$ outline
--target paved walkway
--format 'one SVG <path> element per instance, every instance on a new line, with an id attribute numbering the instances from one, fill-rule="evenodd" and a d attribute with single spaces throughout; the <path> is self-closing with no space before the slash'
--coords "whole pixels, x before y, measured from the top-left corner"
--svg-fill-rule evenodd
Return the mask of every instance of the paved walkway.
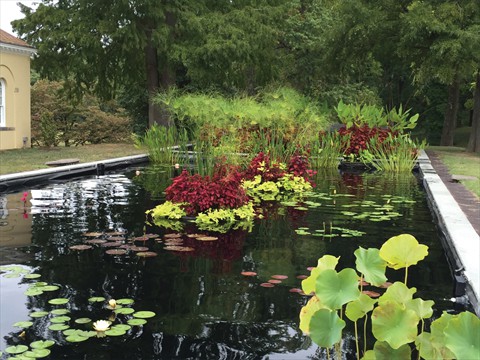
<path id="1" fill-rule="evenodd" d="M 436 172 L 460 207 L 475 230 L 480 237 L 480 199 L 476 195 L 471 192 L 461 183 L 452 181 L 452 174 L 450 174 L 447 168 L 442 162 L 437 154 L 434 151 L 428 150 L 426 152 L 430 159 L 432 165 Z"/>

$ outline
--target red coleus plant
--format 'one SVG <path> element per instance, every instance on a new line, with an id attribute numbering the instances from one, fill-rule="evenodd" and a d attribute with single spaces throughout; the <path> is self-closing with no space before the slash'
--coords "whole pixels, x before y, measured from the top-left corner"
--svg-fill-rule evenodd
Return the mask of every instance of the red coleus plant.
<path id="1" fill-rule="evenodd" d="M 289 173 L 295 176 L 302 177 L 313 185 L 314 185 L 312 178 L 317 172 L 313 170 L 309 169 L 310 166 L 307 155 L 301 155 L 297 154 L 297 155 L 292 156 L 289 162 L 287 169 L 288 173 Z"/>
<path id="2" fill-rule="evenodd" d="M 237 170 L 231 168 L 229 172 L 222 166 L 217 169 L 213 176 L 207 176 L 203 177 L 199 174 L 191 175 L 186 169 L 180 174 L 166 190 L 166 199 L 175 202 L 183 202 L 188 203 L 185 209 L 188 215 L 195 215 L 208 209 L 233 208 L 237 208 L 248 203 L 249 199 L 241 185 L 242 178 L 241 173 Z"/>
<path id="3" fill-rule="evenodd" d="M 250 180 L 254 179 L 258 175 L 262 176 L 262 182 L 271 181 L 275 182 L 286 174 L 285 170 L 281 168 L 281 164 L 271 161 L 269 155 L 262 152 L 259 152 L 251 161 L 248 168 L 244 171 L 243 176 L 245 179 Z"/>
<path id="4" fill-rule="evenodd" d="M 358 155 L 360 151 L 365 150 L 371 138 L 376 138 L 380 145 L 390 134 L 395 137 L 398 133 L 397 131 L 393 131 L 389 129 L 384 129 L 376 127 L 370 128 L 367 124 L 360 127 L 354 125 L 348 129 L 345 127 L 340 128 L 338 131 L 341 137 L 343 144 L 343 151 L 346 156 L 353 154 Z"/>

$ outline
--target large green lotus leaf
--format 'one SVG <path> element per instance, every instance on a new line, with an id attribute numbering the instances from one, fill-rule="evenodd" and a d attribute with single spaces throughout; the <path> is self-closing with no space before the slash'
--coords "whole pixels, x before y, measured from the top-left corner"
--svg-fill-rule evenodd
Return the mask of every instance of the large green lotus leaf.
<path id="1" fill-rule="evenodd" d="M 396 282 L 387 288 L 386 292 L 378 299 L 378 303 L 381 304 L 388 301 L 392 301 L 397 302 L 403 305 L 405 305 L 413 299 L 413 296 L 416 292 L 416 288 L 408 288 L 404 283 L 400 282 Z"/>
<path id="2" fill-rule="evenodd" d="M 54 345 L 56 343 L 52 340 L 39 340 L 31 343 L 30 342 L 30 347 L 33 349 L 42 349 L 50 347 Z"/>
<path id="3" fill-rule="evenodd" d="M 347 304 L 345 314 L 350 320 L 355 322 L 359 319 L 363 317 L 369 312 L 373 310 L 374 306 L 377 301 L 369 297 L 368 295 L 361 293 L 356 300 L 352 301 Z"/>
<path id="4" fill-rule="evenodd" d="M 405 344 L 394 350 L 387 342 L 377 341 L 374 346 L 375 360 L 403 360 L 411 358 L 411 350 L 409 345 Z"/>
<path id="5" fill-rule="evenodd" d="M 312 317 L 314 313 L 323 308 L 325 308 L 316 296 L 312 296 L 305 306 L 303 306 L 300 312 L 300 322 L 299 327 L 303 332 L 304 334 L 308 335 L 310 332 L 310 322 Z"/>
<path id="6" fill-rule="evenodd" d="M 405 308 L 399 303 L 392 301 L 387 301 L 375 308 L 372 314 L 372 332 L 376 339 L 380 341 L 385 341 L 394 349 L 398 349 L 403 345 L 414 341 L 417 335 L 417 326 L 420 319 L 414 311 Z"/>
<path id="7" fill-rule="evenodd" d="M 310 294 L 315 291 L 315 286 L 316 280 L 319 274 L 323 271 L 329 269 L 334 270 L 337 264 L 340 257 L 336 257 L 329 255 L 324 255 L 319 259 L 317 263 L 317 267 L 313 268 L 311 272 L 310 276 L 302 281 L 302 289 L 305 294 Z"/>
<path id="8" fill-rule="evenodd" d="M 356 267 L 359 272 L 363 274 L 366 281 L 376 286 L 379 286 L 387 281 L 387 277 L 385 275 L 386 266 L 386 262 L 380 257 L 378 249 L 374 248 L 365 249 L 360 246 L 354 253 L 356 257 Z"/>
<path id="9" fill-rule="evenodd" d="M 454 353 L 457 359 L 480 359 L 480 319 L 471 312 L 463 312 L 454 316 L 448 323 L 444 330 L 446 344 L 445 342 L 446 347 Z"/>
<path id="10" fill-rule="evenodd" d="M 310 324 L 310 338 L 319 346 L 328 348 L 341 340 L 342 334 L 342 330 L 345 326 L 345 322 L 338 315 L 336 311 L 331 311 L 327 309 L 320 309 L 312 316 Z"/>
<path id="11" fill-rule="evenodd" d="M 317 278 L 315 290 L 316 295 L 325 306 L 333 310 L 339 309 L 347 302 L 357 299 L 360 294 L 358 287 L 358 276 L 354 269 L 347 268 L 337 273 L 335 270 L 329 269 L 322 271 Z"/>
<path id="12" fill-rule="evenodd" d="M 449 349 L 445 347 L 444 336 L 437 338 L 430 333 L 424 332 L 419 334 L 415 340 L 415 344 L 418 351 L 422 359 L 437 360 L 451 360 L 455 358 L 455 356 Z"/>
<path id="13" fill-rule="evenodd" d="M 30 351 L 26 351 L 26 352 L 21 355 L 23 355 L 27 358 L 42 358 L 46 357 L 51 354 L 49 353 L 52 352 L 48 349 L 33 349 Z"/>
<path id="14" fill-rule="evenodd" d="M 380 257 L 386 261 L 388 266 L 396 270 L 407 267 L 411 265 L 414 265 L 425 258 L 428 254 L 428 246 L 421 244 L 410 234 L 402 234 L 397 236 L 392 237 L 385 242 L 382 246 L 379 253 Z"/>
<path id="15" fill-rule="evenodd" d="M 361 359 L 362 360 L 376 360 L 376 356 L 374 351 L 373 350 L 370 350 L 366 351 Z"/>
<path id="16" fill-rule="evenodd" d="M 412 310 L 415 311 L 418 316 L 423 319 L 430 318 L 433 314 L 433 309 L 434 301 L 430 300 L 426 300 L 426 301 L 420 298 L 415 298 L 405 304 L 407 308 Z"/>

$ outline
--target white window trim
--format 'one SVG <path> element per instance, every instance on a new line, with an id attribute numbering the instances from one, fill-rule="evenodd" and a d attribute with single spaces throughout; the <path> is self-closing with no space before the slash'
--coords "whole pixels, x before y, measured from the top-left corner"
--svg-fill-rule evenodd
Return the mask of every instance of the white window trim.
<path id="1" fill-rule="evenodd" d="M 6 84 L 4 78 L 0 79 L 1 94 L 0 103 L 0 127 L 6 127 Z"/>

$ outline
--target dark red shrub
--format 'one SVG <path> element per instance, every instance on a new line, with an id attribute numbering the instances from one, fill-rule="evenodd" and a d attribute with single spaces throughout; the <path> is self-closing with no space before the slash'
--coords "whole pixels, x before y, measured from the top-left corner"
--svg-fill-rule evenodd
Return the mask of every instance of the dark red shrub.
<path id="1" fill-rule="evenodd" d="M 339 135 L 340 134 L 343 145 L 343 153 L 347 156 L 353 154 L 358 155 L 361 150 L 365 150 L 367 147 L 367 145 L 372 138 L 376 138 L 379 144 L 383 143 L 383 142 L 389 135 L 396 136 L 399 132 L 388 129 L 376 128 L 378 127 L 370 128 L 367 124 L 357 128 L 355 125 L 349 128 L 343 127 L 338 130 Z"/>
<path id="2" fill-rule="evenodd" d="M 270 181 L 276 181 L 280 178 L 284 176 L 286 172 L 280 168 L 280 164 L 271 161 L 269 155 L 262 152 L 259 152 L 251 161 L 248 167 L 243 174 L 244 179 L 251 180 L 257 175 L 261 175 L 263 182 Z"/>

